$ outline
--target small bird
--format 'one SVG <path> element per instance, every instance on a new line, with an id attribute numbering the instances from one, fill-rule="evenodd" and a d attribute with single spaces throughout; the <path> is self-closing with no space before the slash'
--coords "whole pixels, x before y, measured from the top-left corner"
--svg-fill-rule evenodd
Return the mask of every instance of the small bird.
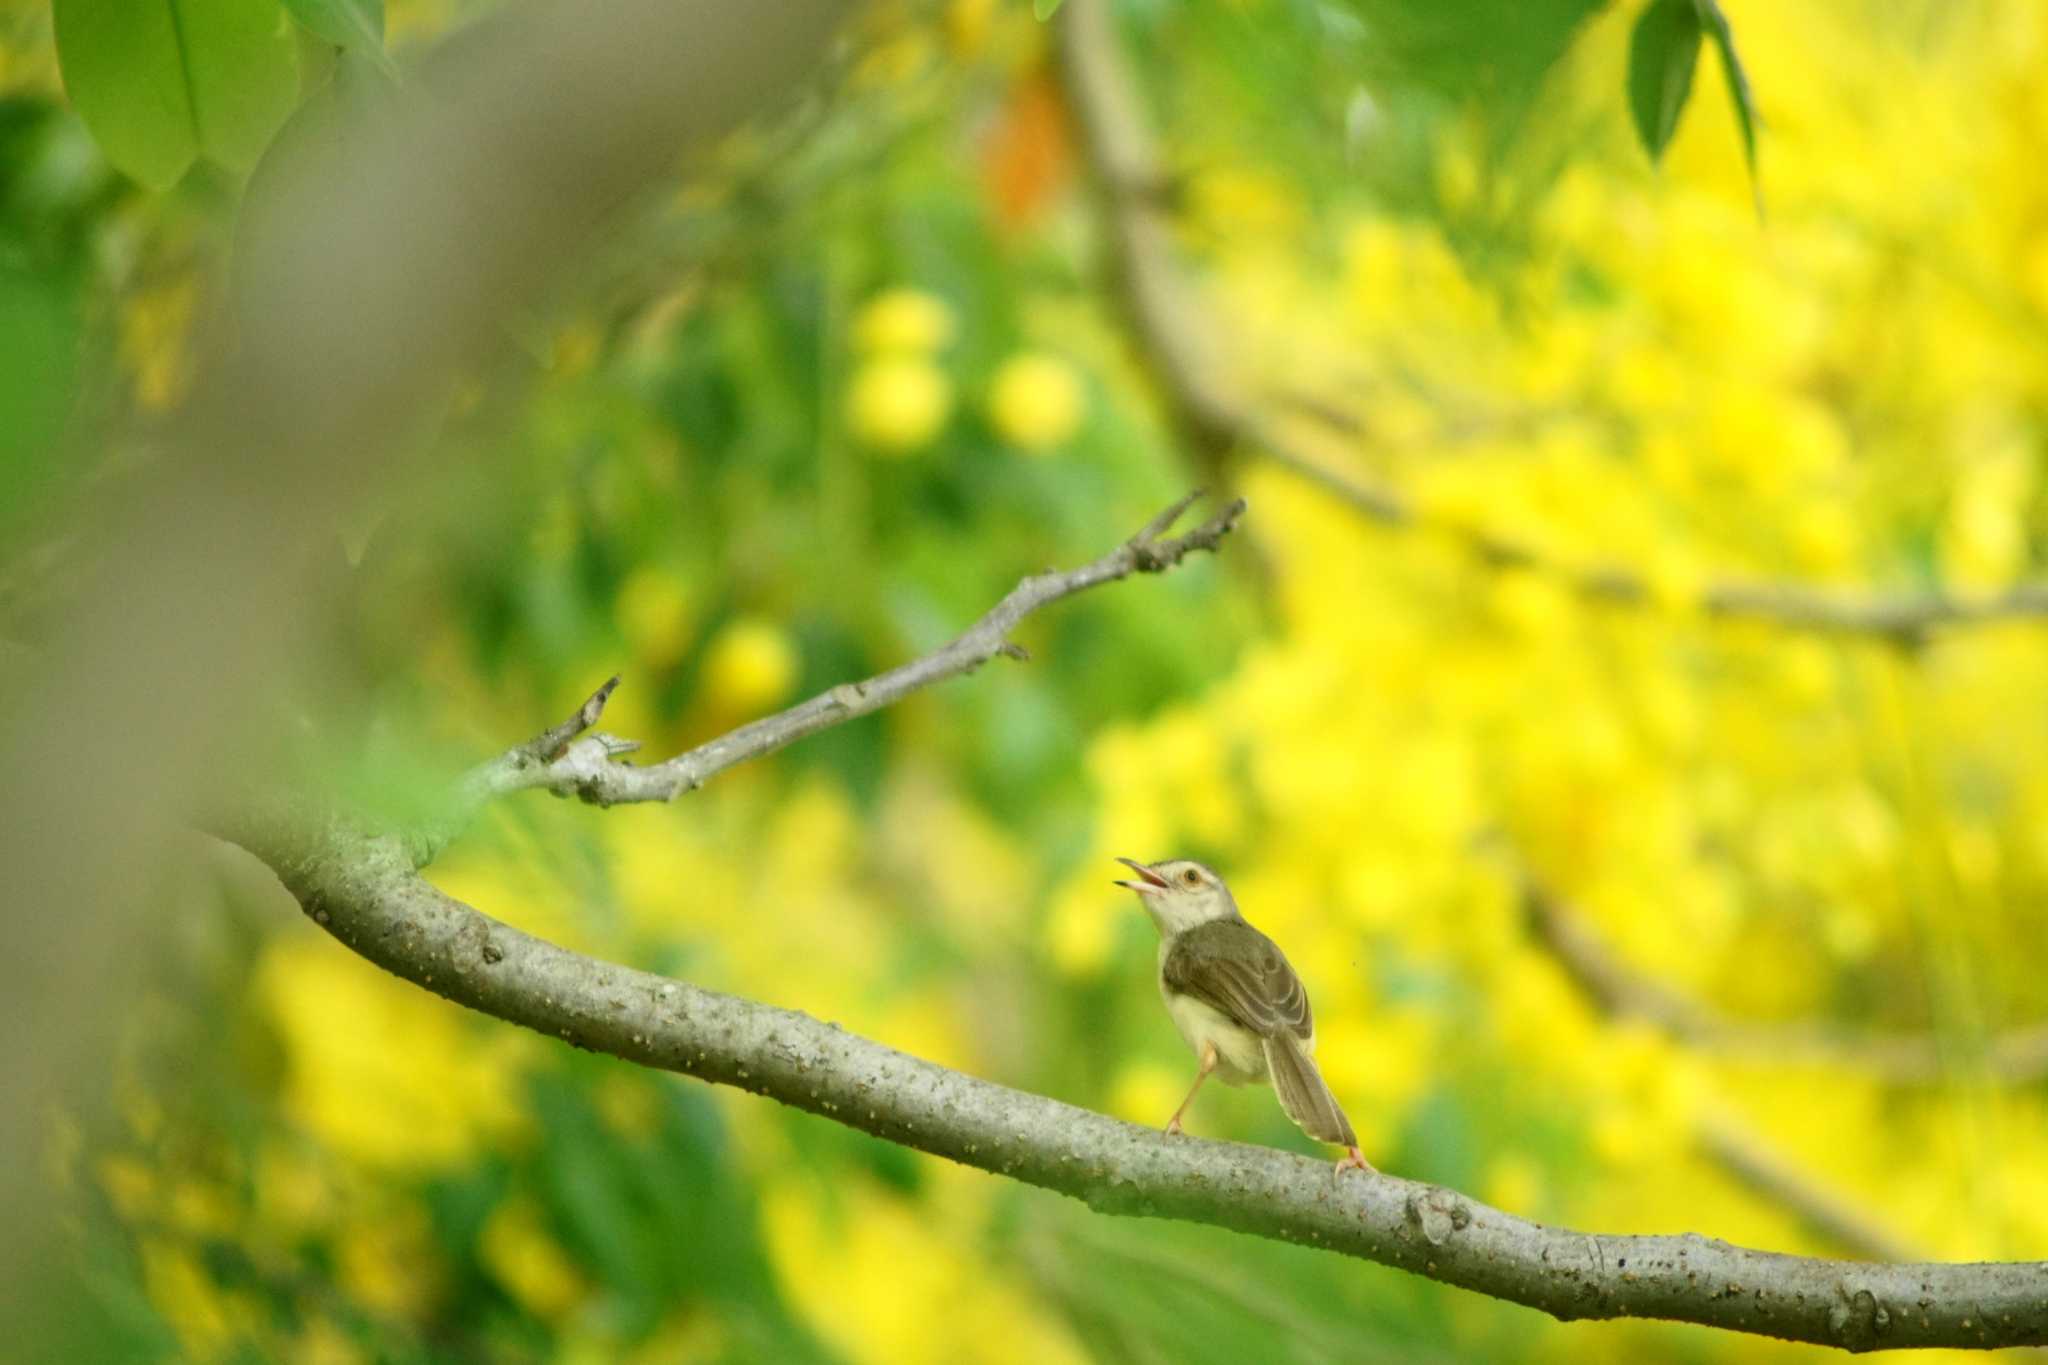
<path id="1" fill-rule="evenodd" d="M 1166 1125 L 1167 1133 L 1181 1133 L 1181 1119 L 1211 1072 L 1234 1086 L 1270 1079 L 1282 1108 L 1310 1137 L 1347 1149 L 1337 1167 L 1373 1170 L 1360 1151 L 1352 1127 L 1311 1057 L 1316 1033 L 1303 984 L 1276 944 L 1244 919 L 1222 878 L 1197 861 L 1179 859 L 1148 865 L 1129 858 L 1117 858 L 1138 877 L 1113 883 L 1135 892 L 1160 931 L 1159 983 L 1167 1009 L 1201 1064 L 1192 1088 Z"/>

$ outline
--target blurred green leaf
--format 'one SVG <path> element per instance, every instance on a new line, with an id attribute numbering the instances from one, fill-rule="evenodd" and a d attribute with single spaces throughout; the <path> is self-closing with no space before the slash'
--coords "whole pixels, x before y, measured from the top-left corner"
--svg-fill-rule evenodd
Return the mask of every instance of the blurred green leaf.
<path id="1" fill-rule="evenodd" d="M 1757 186 L 1756 110 L 1752 88 L 1736 49 L 1731 25 L 1716 0 L 1696 0 L 1697 7 L 1719 52 L 1725 78 L 1743 140 L 1747 163 L 1753 186 Z M 1761 205 L 1761 192 L 1758 186 L 1759 209 Z"/>
<path id="2" fill-rule="evenodd" d="M 248 170 L 297 100 L 297 53 L 275 0 L 52 0 L 60 66 L 69 98 L 113 165 L 144 184 L 162 190 L 178 180 L 197 157 L 207 157 L 238 173 Z"/>
<path id="3" fill-rule="evenodd" d="M 1350 6 L 1365 26 L 1365 47 L 1389 62 L 1399 78 L 1463 97 L 1483 93 L 1489 115 L 1512 122 L 1551 66 L 1565 54 L 1580 23 L 1601 7 L 1597 0 L 1468 0 L 1450 5 L 1437 0 L 1351 0 Z"/>
<path id="4" fill-rule="evenodd" d="M 1637 131 L 1653 161 L 1659 159 L 1673 134 L 1690 93 L 1702 36 L 1700 12 L 1693 0 L 1655 0 L 1639 18 L 1631 37 L 1628 79 L 1629 104 Z"/>

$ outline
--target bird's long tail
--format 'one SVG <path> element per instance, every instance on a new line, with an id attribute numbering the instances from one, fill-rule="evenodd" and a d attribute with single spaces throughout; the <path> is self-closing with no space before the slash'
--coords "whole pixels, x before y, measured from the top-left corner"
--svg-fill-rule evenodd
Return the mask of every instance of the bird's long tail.
<path id="1" fill-rule="evenodd" d="M 1320 1141 L 1355 1149 L 1357 1140 L 1348 1120 L 1315 1063 L 1292 1034 L 1264 1039 L 1264 1051 L 1275 1090 L 1283 1111 L 1310 1136 Z"/>

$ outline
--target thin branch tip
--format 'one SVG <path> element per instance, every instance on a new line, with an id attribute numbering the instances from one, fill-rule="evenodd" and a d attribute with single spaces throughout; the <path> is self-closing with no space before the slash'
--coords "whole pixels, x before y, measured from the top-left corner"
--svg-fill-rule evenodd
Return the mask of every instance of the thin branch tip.
<path id="1" fill-rule="evenodd" d="M 1131 544 L 1147 544 L 1156 540 L 1167 531 L 1197 502 L 1206 494 L 1206 488 L 1196 488 L 1183 496 L 1154 517 L 1131 538 Z"/>
<path id="2" fill-rule="evenodd" d="M 1234 530 L 1249 506 L 1243 497 L 1234 499 L 1208 520 L 1179 537 L 1160 540 L 1153 528 L 1165 529 L 1199 496 L 1199 492 L 1191 495 L 1152 523 L 1128 544 L 1136 570 L 1148 573 L 1162 572 L 1173 567 L 1192 551 L 1215 551 L 1224 537 Z"/>
<path id="3" fill-rule="evenodd" d="M 426 845 L 428 859 L 459 831 L 482 802 L 521 790 L 544 789 L 602 807 L 632 802 L 671 801 L 733 765 L 766 755 L 828 727 L 881 709 L 926 686 L 971 672 L 998 656 L 1028 662 L 1031 655 L 1009 635 L 1024 617 L 1056 601 L 1139 572 L 1164 572 L 1195 549 L 1214 549 L 1245 511 L 1240 498 L 1179 538 L 1159 539 L 1204 493 L 1197 489 L 1151 520 L 1138 534 L 1090 563 L 1025 578 L 966 632 L 935 650 L 871 678 L 843 683 L 666 760 L 642 765 L 614 761 L 640 746 L 611 735 L 587 736 L 621 678 L 614 674 L 569 719 L 473 771 L 460 785 L 453 817 L 443 822 L 443 837 Z"/>

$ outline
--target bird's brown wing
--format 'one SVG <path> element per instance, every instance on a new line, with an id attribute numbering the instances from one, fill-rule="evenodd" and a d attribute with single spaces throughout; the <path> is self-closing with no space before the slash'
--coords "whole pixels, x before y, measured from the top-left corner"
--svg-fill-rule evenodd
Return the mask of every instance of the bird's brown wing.
<path id="1" fill-rule="evenodd" d="M 1161 972 L 1167 989 L 1193 997 L 1264 1038 L 1288 1034 L 1304 1040 L 1313 1037 L 1313 1018 L 1303 985 L 1277 946 L 1265 935 L 1240 918 L 1207 922 L 1179 935 L 1167 953 Z"/>

